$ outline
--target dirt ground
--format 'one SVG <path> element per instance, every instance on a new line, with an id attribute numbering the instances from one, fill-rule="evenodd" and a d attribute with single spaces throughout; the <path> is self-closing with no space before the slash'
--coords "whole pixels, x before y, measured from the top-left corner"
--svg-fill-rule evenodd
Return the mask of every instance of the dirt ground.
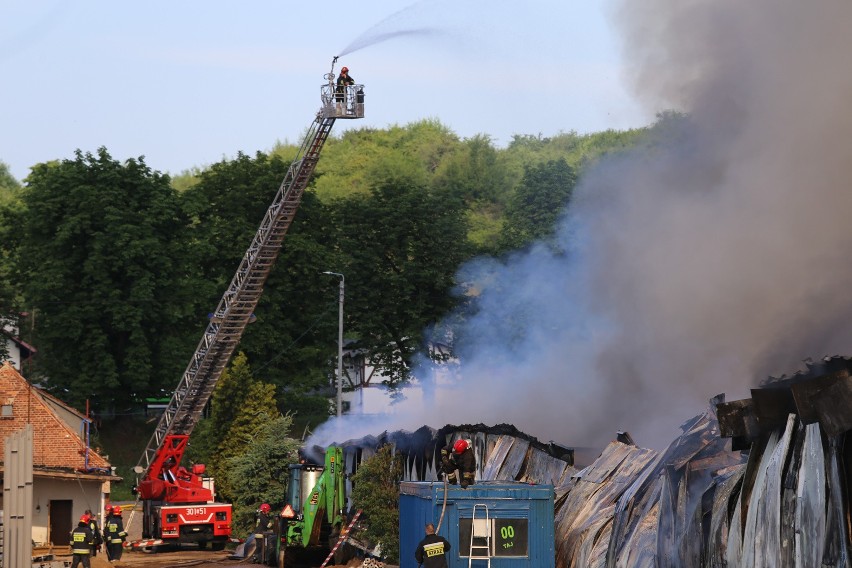
<path id="1" fill-rule="evenodd" d="M 91 559 L 91 568 L 180 568 L 184 567 L 205 568 L 234 568 L 245 567 L 260 568 L 259 564 L 254 564 L 246 560 L 234 560 L 228 559 L 228 552 L 221 552 L 190 550 L 183 551 L 150 553 L 136 552 L 125 552 L 120 561 L 111 564 L 103 553 Z M 360 560 L 351 560 L 345 568 L 358 568 L 361 564 Z M 57 560 L 70 560 L 70 556 L 55 556 Z M 385 568 L 398 568 L 398 566 L 385 565 Z M 304 567 L 306 568 L 320 568 L 318 567 Z"/>
<path id="2" fill-rule="evenodd" d="M 246 567 L 261 568 L 260 564 L 254 564 L 245 559 L 235 560 L 227 558 L 234 551 L 217 551 L 189 549 L 148 553 L 125 548 L 121 560 L 114 563 L 109 562 L 106 555 L 103 551 L 91 559 L 91 568 L 178 568 L 183 567 L 206 568 L 233 568 Z M 133 503 L 120 503 L 124 512 L 123 517 L 129 542 L 141 539 L 141 505 L 135 514 L 132 514 Z M 70 552 L 66 549 L 61 551 L 53 550 L 34 551 L 34 555 L 52 552 L 57 560 L 71 560 Z M 351 560 L 345 568 L 358 568 L 361 564 L 361 560 Z M 306 566 L 302 568 L 320 568 L 318 563 L 316 566 Z M 385 565 L 385 568 L 398 568 L 398 566 Z"/>

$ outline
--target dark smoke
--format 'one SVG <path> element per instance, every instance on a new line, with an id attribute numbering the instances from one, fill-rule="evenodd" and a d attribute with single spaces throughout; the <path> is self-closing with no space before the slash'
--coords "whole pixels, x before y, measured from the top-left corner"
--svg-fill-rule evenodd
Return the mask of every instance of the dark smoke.
<path id="1" fill-rule="evenodd" d="M 680 111 L 657 126 L 665 133 L 644 150 L 608 160 L 584 176 L 559 232 L 562 255 L 543 245 L 505 260 L 480 259 L 463 268 L 459 278 L 479 288 L 478 311 L 454 334 L 463 363 L 457 377 L 430 376 L 423 383 L 430 396 L 404 402 L 382 430 L 459 422 L 510 423 L 536 437 L 577 445 L 603 444 L 622 429 L 631 432 L 639 445 L 660 448 L 673 438 L 680 421 L 701 411 L 710 397 L 725 391 L 729 399 L 742 398 L 767 375 L 795 372 L 805 358 L 849 353 L 852 342 L 852 181 L 852 69 L 847 60 L 852 48 L 852 4 L 841 2 L 698 0 L 622 1 L 616 18 L 625 40 L 626 67 L 638 96 L 654 111 Z"/>

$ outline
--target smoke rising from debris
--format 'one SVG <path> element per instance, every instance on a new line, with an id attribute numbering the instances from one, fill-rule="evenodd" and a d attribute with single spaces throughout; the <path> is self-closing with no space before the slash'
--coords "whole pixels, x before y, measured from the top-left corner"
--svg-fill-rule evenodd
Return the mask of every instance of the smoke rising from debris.
<path id="1" fill-rule="evenodd" d="M 837 2 L 811 4 L 769 1 L 650 0 L 640 3 L 623 1 L 615 14 L 625 42 L 626 66 L 637 95 L 653 110 L 675 109 L 689 116 L 660 123 L 663 134 L 645 150 L 608 160 L 585 174 L 559 232 L 563 255 L 540 245 L 504 260 L 480 259 L 461 269 L 460 278 L 481 290 L 477 312 L 454 335 L 463 362 L 457 386 L 451 389 L 426 381 L 426 388 L 436 387 L 426 401 L 402 402 L 387 430 L 451 423 L 510 423 L 540 439 L 581 446 L 601 445 L 627 429 L 640 446 L 661 448 L 674 438 L 680 422 L 705 410 L 709 398 L 724 391 L 730 400 L 748 396 L 748 389 L 769 375 L 797 372 L 804 358 L 849 354 L 852 349 L 852 152 L 852 69 L 846 60 L 852 48 L 852 4 Z M 347 427 L 347 439 L 359 436 Z"/>

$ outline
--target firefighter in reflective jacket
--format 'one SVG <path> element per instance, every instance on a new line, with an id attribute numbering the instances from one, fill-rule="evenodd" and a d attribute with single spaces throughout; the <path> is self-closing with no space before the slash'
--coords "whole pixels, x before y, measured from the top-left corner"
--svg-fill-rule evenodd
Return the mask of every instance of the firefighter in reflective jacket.
<path id="1" fill-rule="evenodd" d="M 91 551 L 91 557 L 94 558 L 99 550 L 102 544 L 101 530 L 98 524 L 97 518 L 90 509 L 86 509 L 85 514 L 89 518 L 88 525 L 94 536 L 94 542 Z"/>
<path id="2" fill-rule="evenodd" d="M 461 487 L 465 488 L 470 485 L 474 484 L 476 467 L 476 458 L 470 440 L 465 440 L 459 439 L 454 444 L 450 455 L 445 448 L 441 450 L 442 469 L 449 483 L 455 485 L 458 481 L 456 469 L 461 476 Z"/>
<path id="3" fill-rule="evenodd" d="M 121 559 L 123 548 L 123 543 L 128 533 L 124 529 L 120 506 L 115 506 L 110 509 L 109 515 L 105 521 L 104 525 L 104 535 L 110 561 L 115 562 Z"/>
<path id="4" fill-rule="evenodd" d="M 445 538 L 435 534 L 435 528 L 432 523 L 428 523 L 425 527 L 426 536 L 418 545 L 415 551 L 415 558 L 419 564 L 425 568 L 445 568 L 448 566 L 447 555 L 451 547 L 449 542 Z"/>
<path id="5" fill-rule="evenodd" d="M 94 543 L 94 536 L 89 526 L 89 516 L 84 514 L 80 519 L 78 525 L 71 533 L 71 541 L 72 561 L 71 568 L 75 568 L 81 564 L 85 568 L 91 568 L 90 558 L 91 548 Z"/>

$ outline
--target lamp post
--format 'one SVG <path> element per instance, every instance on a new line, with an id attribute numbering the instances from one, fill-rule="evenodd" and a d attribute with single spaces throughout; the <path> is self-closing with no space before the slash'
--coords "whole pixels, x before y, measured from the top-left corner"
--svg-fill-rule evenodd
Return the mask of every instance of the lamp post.
<path id="1" fill-rule="evenodd" d="M 342 368 L 343 346 L 343 312 L 345 292 L 345 278 L 343 274 L 329 271 L 325 271 L 324 274 L 340 277 L 339 288 L 339 314 L 338 337 L 337 381 L 336 408 L 338 417 L 342 417 Z"/>

